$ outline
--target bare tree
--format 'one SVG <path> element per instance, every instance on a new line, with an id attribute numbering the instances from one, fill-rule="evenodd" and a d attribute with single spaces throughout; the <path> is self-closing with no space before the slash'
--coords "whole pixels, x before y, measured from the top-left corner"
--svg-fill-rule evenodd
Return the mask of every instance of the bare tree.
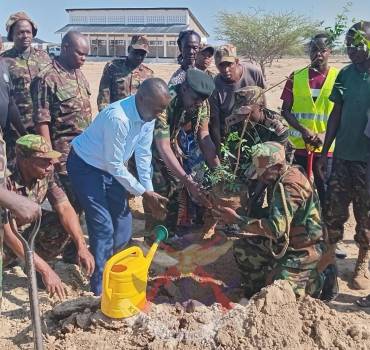
<path id="1" fill-rule="evenodd" d="M 295 14 L 294 12 L 277 13 L 268 13 L 258 10 L 253 13 L 230 13 L 222 11 L 217 16 L 218 27 L 216 31 L 218 35 L 218 39 L 228 42 L 236 46 L 239 54 L 260 65 L 264 76 L 266 65 L 270 64 L 275 60 L 281 58 L 283 55 L 295 50 L 299 46 L 303 48 L 304 42 L 315 33 L 317 33 L 322 23 L 313 21 L 303 16 Z"/>

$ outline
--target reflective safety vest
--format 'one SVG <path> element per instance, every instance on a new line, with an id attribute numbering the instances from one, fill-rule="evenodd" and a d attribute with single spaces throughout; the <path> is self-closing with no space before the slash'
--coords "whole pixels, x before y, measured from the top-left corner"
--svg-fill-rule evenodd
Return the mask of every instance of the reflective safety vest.
<path id="1" fill-rule="evenodd" d="M 326 132 L 328 119 L 335 104 L 329 100 L 339 70 L 331 67 L 328 72 L 327 76 L 318 96 L 316 101 L 313 100 L 309 83 L 309 68 L 294 73 L 293 82 L 293 100 L 292 113 L 296 118 L 300 124 L 315 133 L 321 133 Z M 296 149 L 305 149 L 305 144 L 300 132 L 291 127 L 289 128 L 289 138 L 291 142 Z M 332 152 L 334 149 L 334 141 L 329 151 Z M 321 148 L 316 150 L 316 152 L 321 152 Z"/>

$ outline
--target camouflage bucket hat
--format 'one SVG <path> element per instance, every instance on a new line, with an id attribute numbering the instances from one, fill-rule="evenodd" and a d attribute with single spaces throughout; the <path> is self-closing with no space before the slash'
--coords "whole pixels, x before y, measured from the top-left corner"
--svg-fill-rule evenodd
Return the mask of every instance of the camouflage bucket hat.
<path id="1" fill-rule="evenodd" d="M 42 136 L 38 135 L 29 134 L 19 138 L 16 142 L 16 154 L 28 158 L 35 157 L 39 158 L 56 159 L 60 157 L 61 153 L 54 151 L 50 145 Z"/>
<path id="2" fill-rule="evenodd" d="M 276 142 L 269 142 L 271 141 L 256 145 L 251 148 L 252 162 L 257 174 L 257 176 L 261 176 L 266 170 L 272 166 L 279 164 L 285 164 L 286 162 L 285 154 L 285 150 L 284 146 Z"/>
<path id="3" fill-rule="evenodd" d="M 144 36 L 140 35 L 136 35 L 132 37 L 130 45 L 133 49 L 138 50 L 143 50 L 147 52 L 148 54 L 149 50 L 149 44 L 148 39 Z"/>
<path id="4" fill-rule="evenodd" d="M 11 15 L 10 16 L 6 23 L 6 30 L 8 34 L 7 37 L 8 42 L 13 40 L 12 35 L 12 28 L 15 23 L 21 20 L 25 20 L 29 22 L 31 24 L 33 37 L 35 37 L 38 29 L 36 23 L 24 12 L 18 12 Z"/>
<path id="5" fill-rule="evenodd" d="M 259 105 L 263 104 L 263 96 L 264 92 L 263 89 L 257 86 L 248 86 L 235 91 L 234 95 L 235 97 L 235 101 L 232 114 L 237 114 L 238 110 L 242 107 L 250 105 L 258 104 Z"/>

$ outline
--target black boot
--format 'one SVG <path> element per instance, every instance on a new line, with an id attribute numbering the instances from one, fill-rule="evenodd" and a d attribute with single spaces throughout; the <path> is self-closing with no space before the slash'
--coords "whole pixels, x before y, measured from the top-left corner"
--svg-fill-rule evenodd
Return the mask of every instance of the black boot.
<path id="1" fill-rule="evenodd" d="M 334 264 L 330 264 L 323 272 L 325 276 L 324 284 L 321 293 L 320 299 L 324 301 L 330 302 L 335 300 L 339 294 L 338 275 L 337 266 Z"/>

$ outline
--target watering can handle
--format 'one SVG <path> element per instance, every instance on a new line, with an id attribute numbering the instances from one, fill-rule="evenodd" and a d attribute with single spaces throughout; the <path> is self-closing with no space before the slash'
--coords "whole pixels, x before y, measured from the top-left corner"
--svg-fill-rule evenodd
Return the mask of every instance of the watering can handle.
<path id="1" fill-rule="evenodd" d="M 104 290 L 108 290 L 108 282 L 109 280 L 108 275 L 114 265 L 130 255 L 136 254 L 135 255 L 139 257 L 140 257 L 144 256 L 142 251 L 139 247 L 135 246 L 134 246 L 127 249 L 121 251 L 112 256 L 106 263 L 104 270 L 104 279 L 103 277 L 104 283 Z"/>

